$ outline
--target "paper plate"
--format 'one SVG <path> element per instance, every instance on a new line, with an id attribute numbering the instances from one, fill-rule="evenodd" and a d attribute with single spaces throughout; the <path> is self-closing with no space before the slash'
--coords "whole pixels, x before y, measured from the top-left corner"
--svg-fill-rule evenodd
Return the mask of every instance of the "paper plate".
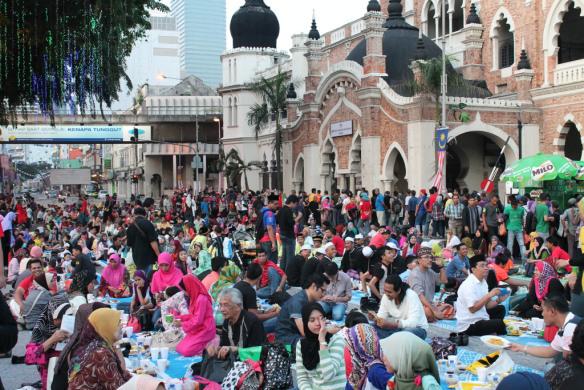
<path id="1" fill-rule="evenodd" d="M 503 338 L 498 336 L 487 335 L 485 336 L 480 337 L 480 340 L 486 345 L 493 348 L 499 349 L 503 349 L 508 347 L 511 343 L 507 340 Z"/>

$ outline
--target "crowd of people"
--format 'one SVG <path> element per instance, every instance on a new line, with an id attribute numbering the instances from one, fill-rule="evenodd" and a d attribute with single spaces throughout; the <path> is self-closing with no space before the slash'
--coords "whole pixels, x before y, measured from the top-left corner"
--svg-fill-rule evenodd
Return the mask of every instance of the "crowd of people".
<path id="1" fill-rule="evenodd" d="M 38 367 L 41 389 L 117 389 L 123 386 L 163 388 L 163 384 L 147 378 L 134 379 L 127 369 L 119 344 L 122 325 L 171 337 L 177 352 L 185 357 L 202 356 L 204 360 L 223 360 L 240 349 L 278 343 L 289 346 L 297 389 L 438 389 L 441 380 L 432 349 L 426 341 L 431 323 L 456 318 L 456 331 L 449 336 L 452 344 L 467 345 L 469 337 L 508 333 L 504 319 L 510 310 L 526 319 L 543 318 L 548 347 L 527 347 L 511 343 L 510 350 L 538 357 L 555 358 L 558 362 L 543 378 L 516 374 L 505 379 L 499 387 L 537 382 L 555 389 L 568 389 L 584 377 L 584 254 L 584 201 L 576 193 L 564 210 L 544 192 L 535 200 L 528 195 L 508 197 L 505 205 L 498 196 L 466 191 L 440 194 L 436 188 L 402 193 L 373 190 L 297 193 L 237 191 L 231 188 L 220 194 L 209 190 L 195 196 L 191 190 L 177 190 L 157 201 L 151 198 L 122 201 L 113 195 L 98 203 L 82 197 L 75 203 L 43 206 L 32 199 L 16 199 L 10 194 L 0 196 L 1 250 L 0 293 L 0 353 L 7 357 L 24 330 L 31 330 L 23 362 Z M 72 335 L 60 328 L 65 316 L 75 316 L 75 327 Z M 526 286 L 525 297 L 509 307 L 510 296 L 516 296 Z M 350 305 L 355 295 L 361 297 L 356 309 Z M 123 321 L 120 309 L 130 315 Z"/>

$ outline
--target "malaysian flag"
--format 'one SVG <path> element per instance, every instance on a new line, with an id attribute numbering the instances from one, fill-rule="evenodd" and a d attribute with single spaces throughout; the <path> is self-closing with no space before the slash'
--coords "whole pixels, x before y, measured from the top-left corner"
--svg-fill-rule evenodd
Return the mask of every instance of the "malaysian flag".
<path id="1" fill-rule="evenodd" d="M 432 186 L 437 188 L 439 193 L 443 190 L 442 186 L 443 180 L 443 174 L 446 158 L 446 152 L 448 141 L 448 128 L 437 128 L 436 131 L 436 138 L 437 160 L 437 171 L 432 182 Z"/>

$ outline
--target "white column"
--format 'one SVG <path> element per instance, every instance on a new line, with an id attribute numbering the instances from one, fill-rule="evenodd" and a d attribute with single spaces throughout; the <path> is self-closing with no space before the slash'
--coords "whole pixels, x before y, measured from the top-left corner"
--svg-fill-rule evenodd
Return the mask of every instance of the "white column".
<path id="1" fill-rule="evenodd" d="M 200 178 L 201 184 L 201 189 L 204 189 L 206 186 L 206 174 L 207 160 L 207 156 L 206 154 L 202 155 L 203 172 Z"/>
<path id="2" fill-rule="evenodd" d="M 439 16 L 435 16 L 435 34 L 436 40 L 440 35 L 440 31 L 439 26 L 440 22 L 440 18 Z"/>
<path id="3" fill-rule="evenodd" d="M 351 191 L 355 191 L 355 174 L 353 173 L 352 172 L 349 176 L 349 186 Z"/>
<path id="4" fill-rule="evenodd" d="M 177 156 L 175 155 L 172 156 L 173 166 L 173 189 L 176 188 L 177 188 Z"/>

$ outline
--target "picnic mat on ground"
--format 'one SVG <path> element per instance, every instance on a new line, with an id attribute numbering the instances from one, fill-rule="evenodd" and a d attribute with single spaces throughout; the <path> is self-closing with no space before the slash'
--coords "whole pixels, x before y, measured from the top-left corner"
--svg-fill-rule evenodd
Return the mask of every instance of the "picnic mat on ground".
<path id="1" fill-rule="evenodd" d="M 167 375 L 171 378 L 183 378 L 186 372 L 192 364 L 197 363 L 202 361 L 202 357 L 198 356 L 190 357 L 184 357 L 179 354 L 175 351 L 169 351 L 169 365 L 165 373 Z M 152 362 L 155 364 L 157 362 Z"/>
<path id="2" fill-rule="evenodd" d="M 458 361 L 466 365 L 467 366 L 479 359 L 486 356 L 463 348 L 459 348 L 457 353 Z M 478 381 L 478 377 L 466 370 L 458 373 L 458 377 L 459 381 Z M 543 375 L 543 372 L 527 367 L 518 365 L 516 364 L 513 369 L 511 373 L 520 372 L 529 372 L 544 376 Z M 449 388 L 444 379 L 441 377 L 441 386 L 443 390 L 448 390 Z"/>

